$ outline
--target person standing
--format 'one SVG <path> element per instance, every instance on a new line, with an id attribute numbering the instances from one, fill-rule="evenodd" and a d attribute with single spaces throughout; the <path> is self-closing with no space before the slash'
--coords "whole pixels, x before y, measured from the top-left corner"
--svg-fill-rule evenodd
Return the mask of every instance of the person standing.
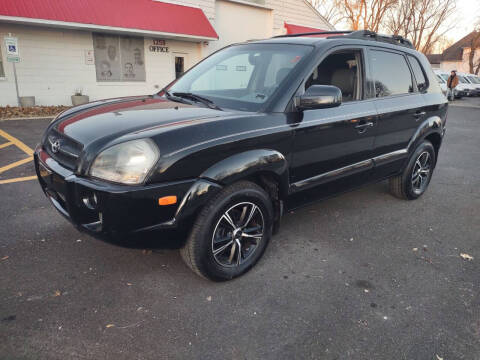
<path id="1" fill-rule="evenodd" d="M 458 78 L 456 74 L 456 70 L 452 70 L 450 75 L 447 81 L 448 92 L 447 95 L 449 100 L 454 100 L 454 95 L 455 97 L 454 90 L 456 86 L 457 86 L 459 82 Z"/>

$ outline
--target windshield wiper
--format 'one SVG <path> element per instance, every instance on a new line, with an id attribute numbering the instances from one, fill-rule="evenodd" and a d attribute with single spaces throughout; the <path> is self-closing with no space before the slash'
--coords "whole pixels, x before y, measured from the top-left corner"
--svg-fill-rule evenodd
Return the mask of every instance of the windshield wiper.
<path id="1" fill-rule="evenodd" d="M 174 92 L 173 95 L 174 96 L 182 98 L 190 99 L 194 101 L 200 102 L 207 106 L 207 107 L 218 110 L 222 110 L 221 108 L 216 105 L 213 101 L 207 98 L 193 93 L 187 92 Z"/>
<path id="2" fill-rule="evenodd" d="M 169 100 L 186 104 L 191 104 L 180 97 L 173 95 L 165 88 L 162 88 L 159 93 L 162 93 L 163 91 L 164 96 Z"/>
<path id="3" fill-rule="evenodd" d="M 164 88 L 163 88 L 158 92 L 160 93 L 164 92 L 162 93 L 164 94 L 166 98 L 170 99 L 172 96 L 172 94 L 168 91 L 166 87 Z"/>

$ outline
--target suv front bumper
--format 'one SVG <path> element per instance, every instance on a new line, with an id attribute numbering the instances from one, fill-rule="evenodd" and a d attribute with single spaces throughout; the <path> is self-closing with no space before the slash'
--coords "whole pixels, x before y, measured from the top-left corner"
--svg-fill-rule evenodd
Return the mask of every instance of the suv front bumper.
<path id="1" fill-rule="evenodd" d="M 189 217 L 194 215 L 199 207 L 205 203 L 210 195 L 220 189 L 220 186 L 203 179 L 195 179 L 159 184 L 131 186 L 114 184 L 94 179 L 79 177 L 69 170 L 63 167 L 51 157 L 39 146 L 35 151 L 34 156 L 35 169 L 42 189 L 54 207 L 67 219 L 79 229 L 93 234 L 115 236 L 160 229 L 170 229 L 179 227 Z M 177 203 L 161 207 L 158 202 L 159 197 L 177 195 Z"/>

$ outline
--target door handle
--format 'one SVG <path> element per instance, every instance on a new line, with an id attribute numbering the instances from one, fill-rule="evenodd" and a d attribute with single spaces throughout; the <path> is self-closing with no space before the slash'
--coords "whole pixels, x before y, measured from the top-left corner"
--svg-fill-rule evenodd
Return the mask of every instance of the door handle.
<path id="1" fill-rule="evenodd" d="M 373 122 L 363 122 L 365 123 L 361 123 L 355 126 L 355 128 L 360 130 L 364 130 L 369 127 L 373 127 Z"/>
<path id="2" fill-rule="evenodd" d="M 413 115 L 417 120 L 419 119 L 425 115 L 426 115 L 426 112 L 424 111 L 418 111 Z"/>

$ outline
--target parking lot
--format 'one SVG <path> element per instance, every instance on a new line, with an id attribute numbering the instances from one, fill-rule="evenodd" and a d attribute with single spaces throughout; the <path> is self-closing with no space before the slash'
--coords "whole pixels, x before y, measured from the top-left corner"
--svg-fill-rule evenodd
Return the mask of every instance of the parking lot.
<path id="1" fill-rule="evenodd" d="M 350 359 L 404 359 L 433 360 L 480 359 L 480 101 L 477 97 L 450 108 L 446 136 L 429 190 L 421 199 L 411 202 L 399 200 L 389 195 L 386 181 L 286 214 L 279 234 L 275 236 L 260 263 L 243 277 L 227 283 L 213 283 L 198 277 L 187 268 L 172 245 L 177 240 L 151 236 L 128 248 L 100 241 L 77 231 L 53 209 L 43 194 L 34 177 L 33 162 L 26 160 L 50 120 L 0 121 L 0 359 Z"/>

